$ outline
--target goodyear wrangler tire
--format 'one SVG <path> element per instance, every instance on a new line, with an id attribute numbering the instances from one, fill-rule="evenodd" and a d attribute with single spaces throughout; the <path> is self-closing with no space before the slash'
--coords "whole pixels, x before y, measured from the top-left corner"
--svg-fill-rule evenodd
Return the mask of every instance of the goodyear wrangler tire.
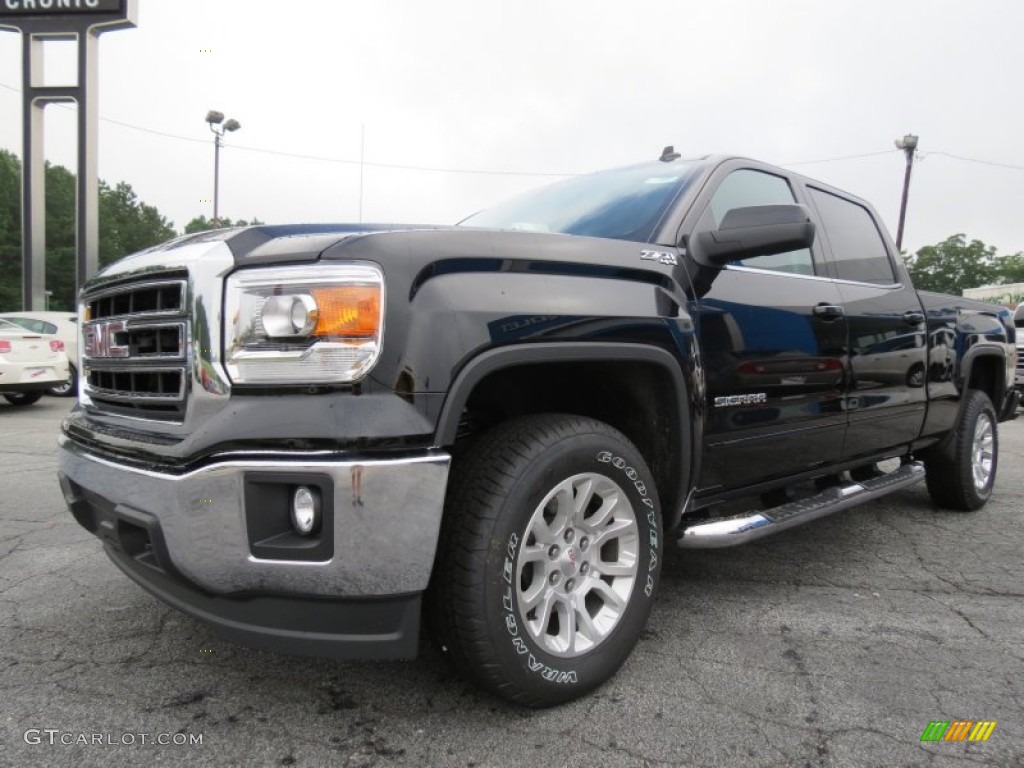
<path id="1" fill-rule="evenodd" d="M 998 433 L 996 413 L 989 397 L 980 390 L 968 390 L 956 427 L 949 441 L 929 453 L 925 460 L 927 488 L 932 499 L 937 505 L 957 511 L 973 511 L 983 507 L 992 494 L 998 463 Z"/>
<path id="2" fill-rule="evenodd" d="M 485 434 L 453 468 L 431 595 L 432 623 L 438 639 L 456 668 L 493 693 L 526 706 L 550 706 L 576 698 L 598 687 L 618 670 L 633 649 L 649 615 L 660 572 L 662 538 L 660 506 L 652 476 L 637 449 L 622 434 L 602 422 L 578 416 L 549 414 L 519 418 L 502 424 Z"/>

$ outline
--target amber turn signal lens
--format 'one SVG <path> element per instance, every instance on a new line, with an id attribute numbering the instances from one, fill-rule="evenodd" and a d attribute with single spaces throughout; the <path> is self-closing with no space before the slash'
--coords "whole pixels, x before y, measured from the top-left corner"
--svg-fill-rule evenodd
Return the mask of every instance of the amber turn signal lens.
<path id="1" fill-rule="evenodd" d="M 350 285 L 314 288 L 310 291 L 316 302 L 318 313 L 317 323 L 312 335 L 316 337 L 331 337 L 338 336 L 349 337 L 372 338 L 378 334 L 380 323 L 381 291 L 380 286 L 354 286 Z"/>

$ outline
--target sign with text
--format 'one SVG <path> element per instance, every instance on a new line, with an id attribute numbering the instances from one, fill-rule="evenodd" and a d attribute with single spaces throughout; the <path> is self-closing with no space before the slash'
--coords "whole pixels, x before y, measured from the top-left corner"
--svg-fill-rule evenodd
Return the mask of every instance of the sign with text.
<path id="1" fill-rule="evenodd" d="M 136 26 L 138 0 L 0 0 L 0 32 L 13 31 L 20 35 L 22 47 L 22 198 L 21 225 L 22 263 L 22 306 L 27 310 L 39 310 L 46 306 L 45 260 L 46 256 L 44 173 L 44 110 L 49 104 L 73 101 L 78 105 L 77 124 L 78 162 L 75 227 L 76 261 L 76 290 L 98 270 L 98 179 L 96 175 L 98 146 L 98 117 L 95 107 L 98 84 L 98 39 L 103 33 Z M 72 41 L 75 46 L 78 69 L 76 83 L 58 86 L 44 84 L 45 41 Z"/>
<path id="2" fill-rule="evenodd" d="M 124 14 L 126 10 L 126 0 L 0 0 L 0 18 L 11 17 L 31 17 L 65 15 L 105 14 Z"/>

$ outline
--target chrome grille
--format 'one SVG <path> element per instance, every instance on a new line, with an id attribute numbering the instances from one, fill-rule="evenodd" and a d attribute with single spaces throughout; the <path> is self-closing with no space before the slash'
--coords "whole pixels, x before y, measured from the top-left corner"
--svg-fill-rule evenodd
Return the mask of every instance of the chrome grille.
<path id="1" fill-rule="evenodd" d="M 161 369 L 148 368 L 132 370 L 117 369 L 111 370 L 88 370 L 88 380 L 94 399 L 98 396 L 121 402 L 146 401 L 179 402 L 184 396 L 184 372 L 179 369 Z"/>
<path id="2" fill-rule="evenodd" d="M 87 406 L 94 411 L 114 415 L 177 422 L 184 421 L 188 390 L 188 355 L 189 321 L 187 314 L 185 279 L 148 280 L 89 291 L 84 297 L 86 320 L 83 324 L 83 390 L 88 397 Z"/>
<path id="3" fill-rule="evenodd" d="M 88 317 L 93 321 L 115 316 L 183 314 L 185 290 L 185 280 L 150 282 L 118 287 L 98 292 L 86 299 Z"/>

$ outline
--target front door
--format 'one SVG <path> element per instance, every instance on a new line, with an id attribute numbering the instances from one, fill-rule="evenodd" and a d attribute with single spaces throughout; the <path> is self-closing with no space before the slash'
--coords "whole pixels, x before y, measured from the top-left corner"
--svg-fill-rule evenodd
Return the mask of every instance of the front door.
<path id="1" fill-rule="evenodd" d="M 720 491 L 818 468 L 840 459 L 846 426 L 844 408 L 846 322 L 836 281 L 826 275 L 822 252 L 817 243 L 809 249 L 733 262 L 710 276 L 695 275 L 695 282 L 702 286 L 691 310 L 695 315 L 706 385 L 705 447 L 698 488 L 701 492 Z M 720 173 L 694 231 L 716 228 L 726 212 L 734 207 L 800 203 L 787 178 L 758 169 L 740 167 Z"/>

